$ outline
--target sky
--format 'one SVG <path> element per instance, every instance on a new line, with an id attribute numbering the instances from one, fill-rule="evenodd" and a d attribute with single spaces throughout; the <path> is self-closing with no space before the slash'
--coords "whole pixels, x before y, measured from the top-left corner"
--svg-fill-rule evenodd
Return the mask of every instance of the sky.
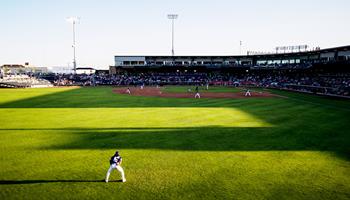
<path id="1" fill-rule="evenodd" d="M 81 19 L 76 28 L 77 47 L 77 62 L 79 67 L 93 67 L 101 69 L 105 69 L 114 64 L 114 55 L 171 55 L 171 23 L 167 16 L 170 12 L 180 15 L 175 24 L 175 55 L 238 55 L 240 51 L 240 41 L 242 41 L 242 52 L 251 51 L 272 52 L 276 46 L 303 45 L 325 48 L 350 45 L 350 20 L 350 0 L 217 0 L 71 0 L 0 0 L 0 64 L 23 64 L 28 61 L 31 65 L 43 67 L 61 66 L 59 67 L 72 66 L 73 55 L 72 46 L 72 25 L 67 22 L 66 17 L 77 16 Z"/>

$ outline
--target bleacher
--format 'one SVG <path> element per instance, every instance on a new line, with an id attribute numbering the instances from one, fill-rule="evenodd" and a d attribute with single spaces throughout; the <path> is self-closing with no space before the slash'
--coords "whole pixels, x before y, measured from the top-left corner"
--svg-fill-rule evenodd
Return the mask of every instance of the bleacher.
<path id="1" fill-rule="evenodd" d="M 31 77 L 27 75 L 8 75 L 1 78 L 0 79 L 0 87 L 5 88 L 38 88 L 53 87 L 53 86 L 48 80 L 32 77 Z"/>

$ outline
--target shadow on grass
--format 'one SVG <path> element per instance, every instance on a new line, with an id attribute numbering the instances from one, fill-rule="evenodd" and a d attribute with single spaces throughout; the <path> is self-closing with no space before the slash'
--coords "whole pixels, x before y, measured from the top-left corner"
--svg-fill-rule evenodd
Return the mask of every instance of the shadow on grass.
<path id="1" fill-rule="evenodd" d="M 155 149 L 178 150 L 213 151 L 252 151 L 299 150 L 330 151 L 349 158 L 350 152 L 349 146 L 350 136 L 348 132 L 348 112 L 340 111 L 334 116 L 329 117 L 327 112 L 331 110 L 324 110 L 318 105 L 308 104 L 282 99 L 241 99 L 237 100 L 227 99 L 203 99 L 199 100 L 191 99 L 180 99 L 145 97 L 131 97 L 127 95 L 117 95 L 112 92 L 112 87 L 94 87 L 89 88 L 80 88 L 58 92 L 53 89 L 54 93 L 0 104 L 0 108 L 127 108 L 160 107 L 222 107 L 237 108 L 277 127 L 251 128 L 226 127 L 158 128 L 141 127 L 133 128 L 90 128 L 24 129 L 2 129 L 1 131 L 18 130 L 16 131 L 46 130 L 54 132 L 53 137 L 58 137 L 54 144 L 42 148 L 49 149 L 113 149 L 117 148 L 132 149 Z M 72 138 L 67 142 L 60 142 L 60 138 Z M 327 104 L 333 105 L 332 101 L 327 100 Z M 350 105 L 347 101 L 345 105 Z"/>
<path id="2" fill-rule="evenodd" d="M 47 141 L 45 145 L 38 147 L 41 150 L 83 149 L 155 149 L 168 150 L 191 151 L 322 151 L 333 152 L 342 157 L 348 159 L 350 150 L 348 144 L 350 135 L 340 133 L 336 136 L 333 132 L 323 131 L 314 131 L 313 127 L 305 128 L 301 131 L 292 132 L 288 128 L 284 129 L 271 127 L 250 128 L 228 127 L 213 127 L 171 128 L 108 128 L 65 128 L 61 129 L 57 128 L 49 129 L 42 128 L 38 129 L 9 129 L 27 132 L 28 131 L 50 131 L 45 134 L 51 135 L 51 141 Z M 0 133 L 7 130 L 1 128 Z"/>
<path id="3" fill-rule="evenodd" d="M 103 180 L 0 180 L 0 185 L 9 185 L 26 184 L 33 184 L 50 183 L 96 183 L 101 182 L 105 183 L 105 181 Z M 108 181 L 111 182 L 122 182 L 122 180 L 111 180 L 113 181 Z"/>

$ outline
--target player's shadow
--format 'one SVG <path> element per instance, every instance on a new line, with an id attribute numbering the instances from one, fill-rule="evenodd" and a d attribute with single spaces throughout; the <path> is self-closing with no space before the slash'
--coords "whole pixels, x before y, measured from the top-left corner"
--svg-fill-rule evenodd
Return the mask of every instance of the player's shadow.
<path id="1" fill-rule="evenodd" d="M 52 183 L 103 183 L 101 182 L 105 183 L 105 181 L 101 179 L 102 180 L 0 180 L 0 185 L 12 185 L 29 184 L 35 184 Z M 122 180 L 111 180 L 108 182 L 122 182 Z"/>

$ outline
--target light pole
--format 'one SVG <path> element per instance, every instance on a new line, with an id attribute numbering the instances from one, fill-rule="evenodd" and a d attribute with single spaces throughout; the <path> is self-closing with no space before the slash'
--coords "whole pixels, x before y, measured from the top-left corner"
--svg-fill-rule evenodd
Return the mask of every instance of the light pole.
<path id="1" fill-rule="evenodd" d="M 240 41 L 240 47 L 239 52 L 240 50 L 239 54 L 242 55 L 242 41 Z"/>
<path id="2" fill-rule="evenodd" d="M 178 18 L 178 14 L 168 14 L 168 19 L 172 20 L 172 56 L 176 55 L 175 54 L 174 49 L 174 23 L 177 18 Z"/>
<path id="3" fill-rule="evenodd" d="M 76 41 L 75 30 L 75 26 L 78 22 L 79 24 L 80 18 L 78 17 L 68 17 L 66 20 L 71 23 L 72 23 L 73 33 L 73 42 L 72 46 L 73 50 L 73 68 L 75 74 L 76 72 L 77 63 L 76 60 Z"/>

